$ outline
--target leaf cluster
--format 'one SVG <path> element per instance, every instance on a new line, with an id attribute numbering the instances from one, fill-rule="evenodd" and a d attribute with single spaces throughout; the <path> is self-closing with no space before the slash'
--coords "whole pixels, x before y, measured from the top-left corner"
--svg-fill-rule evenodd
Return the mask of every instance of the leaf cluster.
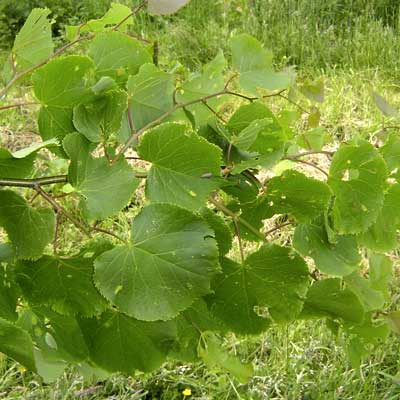
<path id="1" fill-rule="evenodd" d="M 221 53 L 200 71 L 183 77 L 161 69 L 153 63 L 152 45 L 129 31 L 134 15 L 146 6 L 147 1 L 133 11 L 117 3 L 100 19 L 67 28 L 67 44 L 54 52 L 47 9 L 34 9 L 18 35 L 3 74 L 4 87 L 0 94 L 5 100 L 9 91 L 24 80 L 32 83 L 34 99 L 40 106 L 37 117 L 42 143 L 15 153 L 0 148 L 0 225 L 7 237 L 0 246 L 0 351 L 50 380 L 68 364 L 133 374 L 135 370 L 147 372 L 159 367 L 168 357 L 183 360 L 202 359 L 206 365 L 223 367 L 245 383 L 251 376 L 251 364 L 242 364 L 221 349 L 221 335 L 231 332 L 242 335 L 262 334 L 272 324 L 285 324 L 298 319 L 323 319 L 335 333 L 342 330 L 353 347 L 364 351 L 386 337 L 397 321 L 395 314 L 385 313 L 393 267 L 387 253 L 397 248 L 400 225 L 399 138 L 389 134 L 380 148 L 359 137 L 336 147 L 324 128 L 319 125 L 318 103 L 324 101 L 322 81 L 297 84 L 293 70 L 274 71 L 271 52 L 246 33 L 232 38 L 230 61 Z M 130 232 L 121 236 L 101 228 L 103 221 L 111 221 L 140 195 L 142 206 L 131 224 Z M 68 175 L 47 176 L 46 167 L 36 168 L 38 155 L 44 147 L 68 163 Z M 60 225 L 71 223 L 83 238 L 73 252 L 57 248 Z M 275 114 L 267 105 L 269 97 L 279 96 L 298 106 L 300 113 L 287 109 Z M 171 13 L 187 1 L 149 1 L 149 12 Z M 310 129 L 298 134 L 301 116 L 307 116 Z M 270 237 L 285 228 L 285 244 Z M 32 190 L 43 202 L 26 201 Z M 63 203 L 55 196 L 60 190 L 69 195 Z M 327 158 L 329 171 L 315 163 Z M 111 240 L 98 240 L 95 235 L 108 235 Z M 307 108 L 296 103 L 295 96 L 307 104 Z M 265 171 L 273 176 L 264 180 Z"/>

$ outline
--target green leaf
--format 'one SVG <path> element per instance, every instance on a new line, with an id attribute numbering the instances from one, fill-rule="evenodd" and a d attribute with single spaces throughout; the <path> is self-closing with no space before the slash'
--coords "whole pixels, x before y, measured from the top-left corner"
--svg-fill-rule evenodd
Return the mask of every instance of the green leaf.
<path id="1" fill-rule="evenodd" d="M 201 210 L 200 214 L 209 226 L 214 232 L 214 236 L 217 242 L 219 250 L 220 255 L 222 256 L 228 253 L 232 246 L 232 233 L 223 218 L 221 217 L 213 211 L 206 207 Z"/>
<path id="2" fill-rule="evenodd" d="M 238 108 L 233 114 L 230 118 L 226 126 L 233 135 L 238 136 L 240 132 L 246 128 L 255 120 L 261 120 L 270 118 L 274 124 L 274 130 L 280 130 L 280 125 L 273 114 L 270 109 L 260 102 L 254 101 L 249 104 L 243 105 Z"/>
<path id="3" fill-rule="evenodd" d="M 348 288 L 341 288 L 341 279 L 334 279 L 326 279 L 315 282 L 310 288 L 307 294 L 303 309 L 300 315 L 301 318 L 318 318 L 329 317 L 334 319 L 339 318 L 349 322 L 360 323 L 364 320 L 364 309 L 356 294 Z"/>
<path id="4" fill-rule="evenodd" d="M 20 285 L 24 296 L 31 305 L 46 305 L 51 307 L 55 311 L 63 315 L 74 315 L 79 314 L 85 316 L 92 316 L 100 313 L 106 309 L 107 303 L 100 295 L 93 283 L 92 277 L 93 273 L 93 259 L 77 257 L 71 258 L 66 258 L 45 256 L 34 262 L 20 262 L 18 268 L 18 281 Z"/>
<path id="5" fill-rule="evenodd" d="M 54 59 L 36 71 L 32 77 L 34 93 L 37 98 L 41 103 L 49 106 L 67 108 L 73 105 L 83 102 L 88 99 L 93 95 L 89 87 L 86 87 L 86 81 L 88 74 L 93 70 L 93 63 L 90 58 L 83 56 L 72 55 Z"/>
<path id="6" fill-rule="evenodd" d="M 185 82 L 182 85 L 176 93 L 176 98 L 179 103 L 184 103 L 198 99 L 221 91 L 224 89 L 225 83 L 223 72 L 227 65 L 226 61 L 221 51 L 210 63 L 205 65 L 201 74 L 197 73 L 192 76 Z M 217 112 L 224 99 L 221 97 L 207 100 L 208 107 L 201 102 L 187 107 L 187 109 L 194 117 L 197 126 L 199 126 L 207 121 L 214 114 L 210 111 L 209 106 Z"/>
<path id="7" fill-rule="evenodd" d="M 378 254 L 369 254 L 369 275 L 370 285 L 372 289 L 379 290 L 383 295 L 386 301 L 389 301 L 390 297 L 389 286 L 391 281 L 393 277 L 393 264 L 392 260 L 388 257 L 384 255 Z"/>
<path id="8" fill-rule="evenodd" d="M 354 324 L 346 322 L 344 325 L 345 330 L 351 335 L 356 335 L 360 338 L 367 343 L 376 344 L 380 341 L 385 340 L 389 333 L 389 329 L 388 325 L 385 320 L 381 319 L 374 319 L 372 312 L 368 314 L 366 314 L 364 321 L 360 324 Z"/>
<path id="9" fill-rule="evenodd" d="M 242 364 L 238 358 L 230 355 L 228 352 L 223 349 L 220 342 L 212 332 L 208 332 L 203 334 L 201 343 L 198 349 L 199 355 L 203 361 L 209 368 L 218 367 L 222 368 L 233 374 L 238 379 L 240 383 L 245 384 L 249 382 L 254 373 L 252 363 Z"/>
<path id="10" fill-rule="evenodd" d="M 21 313 L 17 325 L 29 333 L 39 354 L 35 353 L 35 357 L 38 371 L 42 376 L 44 372 L 48 380 L 52 378 L 51 367 L 62 372 L 66 366 L 66 362 L 77 362 L 82 361 L 88 358 L 88 350 L 82 333 L 77 321 L 74 317 L 61 315 L 45 307 L 36 307 L 32 308 L 25 308 Z"/>
<path id="11" fill-rule="evenodd" d="M 2 263 L 6 264 L 9 263 L 13 263 L 15 259 L 15 252 L 11 244 L 9 243 L 0 243 L 0 264 Z"/>
<path id="12" fill-rule="evenodd" d="M 400 183 L 391 186 L 385 196 L 383 206 L 375 222 L 369 227 L 367 231 L 358 236 L 358 240 L 360 244 L 374 251 L 383 253 L 399 247 L 399 244 L 397 234 L 400 228 Z"/>
<path id="13" fill-rule="evenodd" d="M 108 311 L 99 318 L 85 319 L 80 319 L 80 324 L 89 349 L 90 357 L 92 361 L 105 370 L 114 372 L 119 371 L 132 375 L 137 370 L 145 372 L 149 372 L 160 367 L 165 360 L 169 349 L 173 342 L 176 333 L 173 324 L 169 322 L 145 322 L 136 320 L 125 315 L 114 311 Z"/>
<path id="14" fill-rule="evenodd" d="M 15 321 L 18 315 L 16 311 L 18 295 L 18 291 L 14 279 L 14 275 L 11 270 L 7 269 L 1 265 L 1 257 L 0 260 L 0 318 L 2 318 L 11 321 Z"/>
<path id="15" fill-rule="evenodd" d="M 141 129 L 151 122 L 155 120 L 166 112 L 172 109 L 173 105 L 174 80 L 172 75 L 162 71 L 152 64 L 145 64 L 140 69 L 138 74 L 129 78 L 127 85 L 132 119 L 135 129 Z"/>
<path id="16" fill-rule="evenodd" d="M 306 82 L 299 87 L 300 92 L 306 97 L 313 102 L 323 103 L 324 99 L 324 83 L 322 78 L 319 78 L 319 79 L 313 82 Z"/>
<path id="17" fill-rule="evenodd" d="M 267 196 L 260 195 L 254 202 L 241 205 L 242 212 L 240 217 L 247 222 L 253 227 L 259 231 L 263 226 L 263 220 L 270 219 L 274 214 L 274 212 L 268 201 Z M 253 241 L 260 241 L 260 237 L 256 235 L 252 232 L 244 225 L 239 222 L 240 230 L 242 235 L 248 240 Z"/>
<path id="18" fill-rule="evenodd" d="M 31 12 L 17 36 L 16 36 L 12 51 L 15 57 L 15 65 L 18 71 L 21 71 L 33 66 L 47 59 L 53 52 L 54 45 L 52 40 L 51 23 L 47 18 L 50 13 L 50 10 L 46 8 L 45 9 L 35 8 Z"/>
<path id="19" fill-rule="evenodd" d="M 256 252 L 251 254 L 245 261 L 245 267 L 248 268 L 248 280 L 249 290 L 257 297 L 260 307 L 268 307 L 269 312 L 275 321 L 280 322 L 287 322 L 293 320 L 298 315 L 301 310 L 308 286 L 309 280 L 309 272 L 305 261 L 298 255 L 288 248 L 275 245 L 265 245 Z"/>
<path id="20" fill-rule="evenodd" d="M 226 331 L 226 328 L 223 323 L 212 315 L 203 299 L 199 299 L 194 303 L 180 315 L 176 319 L 177 335 L 176 340 L 169 354 L 170 357 L 186 362 L 193 362 L 198 361 L 198 346 L 202 333 L 208 331 Z"/>
<path id="21" fill-rule="evenodd" d="M 27 157 L 31 155 L 44 148 L 50 147 L 56 145 L 58 145 L 58 140 L 54 139 L 49 139 L 48 141 L 42 142 L 34 143 L 27 147 L 16 151 L 12 153 L 13 157 L 17 158 L 18 159 L 22 159 Z"/>
<path id="22" fill-rule="evenodd" d="M 232 172 L 239 173 L 248 168 L 256 168 L 260 166 L 266 168 L 272 167 L 283 156 L 284 146 L 286 140 L 286 136 L 285 132 L 272 112 L 264 105 L 258 102 L 254 102 L 240 107 L 232 116 L 228 122 L 227 127 L 231 133 L 231 143 L 243 152 L 241 157 L 238 159 L 231 157 L 231 161 L 236 164 Z M 232 156 L 235 155 L 231 152 Z"/>
<path id="23" fill-rule="evenodd" d="M 6 149 L 0 147 L 0 178 L 15 178 L 17 179 L 29 177 L 33 171 L 35 155 L 33 154 L 25 158 L 16 158 Z"/>
<path id="24" fill-rule="evenodd" d="M 364 344 L 360 338 L 356 337 L 352 337 L 349 341 L 347 348 L 347 351 L 350 362 L 353 369 L 357 369 L 360 368 L 362 360 L 368 353 L 366 348 Z"/>
<path id="25" fill-rule="evenodd" d="M 218 261 L 218 252 L 216 243 L 212 238 L 213 232 L 202 219 L 181 208 L 165 204 L 154 204 L 143 208 L 133 222 L 131 244 L 124 246 L 118 246 L 98 257 L 95 262 L 95 282 L 101 293 L 122 311 L 141 320 L 153 321 L 159 319 L 166 320 L 172 318 L 192 304 L 194 300 L 210 292 L 210 279 L 217 269 Z"/>
<path id="26" fill-rule="evenodd" d="M 232 135 L 232 144 L 240 149 L 251 153 L 264 154 L 270 154 L 276 152 L 277 146 L 280 150 L 283 146 L 283 142 L 278 145 L 274 145 L 274 141 L 281 141 L 285 138 L 282 134 L 282 129 L 272 112 L 269 117 L 260 120 L 256 120 L 252 122 L 237 135 Z"/>
<path id="27" fill-rule="evenodd" d="M 371 94 L 373 100 L 375 104 L 382 114 L 389 117 L 395 117 L 399 115 L 399 113 L 397 109 L 387 102 L 387 100 L 376 92 L 372 91 Z"/>
<path id="28" fill-rule="evenodd" d="M 83 211 L 89 220 L 98 220 L 104 219 L 115 214 L 128 204 L 133 193 L 139 184 L 140 180 L 135 178 L 133 170 L 124 158 L 120 158 L 116 163 L 112 164 L 104 157 L 100 158 L 93 158 L 90 153 L 90 147 L 89 143 L 83 136 L 76 134 L 71 134 L 65 138 L 63 144 L 65 149 L 71 160 L 69 171 L 69 180 L 72 185 L 83 198 Z"/>
<path id="29" fill-rule="evenodd" d="M 46 246 L 53 239 L 55 224 L 55 217 L 53 211 L 49 209 L 34 209 L 30 207 L 24 199 L 12 191 L 6 190 L 0 190 L 0 224 L 5 230 L 16 251 L 17 257 L 21 259 L 37 259 L 42 255 Z"/>
<path id="30" fill-rule="evenodd" d="M 300 222 L 306 223 L 311 221 L 323 213 L 327 209 L 331 196 L 331 192 L 329 186 L 324 182 L 308 177 L 301 173 L 294 170 L 286 170 L 279 176 L 273 178 L 268 181 L 267 190 L 267 197 L 269 203 L 276 214 L 290 214 Z"/>
<path id="31" fill-rule="evenodd" d="M 116 31 L 98 34 L 93 40 L 89 49 L 89 54 L 92 58 L 96 69 L 96 73 L 97 77 L 107 76 L 124 85 L 129 76 L 137 74 L 140 67 L 144 64 L 152 62 L 151 53 L 136 39 Z"/>
<path id="32" fill-rule="evenodd" d="M 360 266 L 361 258 L 358 249 L 356 239 L 352 236 L 338 236 L 335 244 L 330 243 L 324 226 L 316 222 L 312 224 L 301 224 L 296 227 L 293 239 L 293 246 L 298 252 L 304 256 L 311 257 L 314 261 L 318 270 L 329 275 L 340 276 L 344 276 L 350 274 Z"/>
<path id="33" fill-rule="evenodd" d="M 166 15 L 174 13 L 187 4 L 191 0 L 149 0 L 148 3 L 148 10 L 151 14 L 160 15 Z"/>
<path id="34" fill-rule="evenodd" d="M 73 122 L 76 130 L 84 135 L 89 140 L 96 143 L 108 138 L 112 134 L 120 130 L 122 117 L 127 108 L 127 96 L 125 92 L 121 91 L 110 91 L 94 101 L 88 104 L 81 104 L 74 108 Z"/>
<path id="35" fill-rule="evenodd" d="M 128 6 L 118 3 L 111 3 L 111 7 L 102 18 L 98 19 L 93 19 L 88 21 L 82 25 L 74 26 L 66 26 L 66 36 L 67 40 L 71 41 L 75 39 L 78 33 L 81 34 L 88 32 L 101 32 L 113 29 L 113 26 L 115 26 L 123 21 L 124 21 L 118 28 L 119 31 L 125 31 L 128 25 L 132 25 L 133 21 L 132 10 Z"/>
<path id="36" fill-rule="evenodd" d="M 106 93 L 111 90 L 115 90 L 118 88 L 117 85 L 116 81 L 108 76 L 102 76 L 91 88 L 95 95 L 101 95 Z"/>
<path id="37" fill-rule="evenodd" d="M 359 298 L 366 312 L 373 311 L 381 309 L 384 305 L 385 301 L 383 294 L 379 291 L 372 288 L 371 287 L 369 280 L 361 276 L 356 272 L 355 272 L 343 278 L 348 286 Z"/>
<path id="38" fill-rule="evenodd" d="M 273 71 L 272 64 L 272 53 L 262 47 L 261 43 L 253 37 L 247 34 L 243 34 L 234 37 L 231 41 L 232 57 L 233 68 L 240 73 L 239 83 L 242 88 L 252 94 L 257 95 L 257 90 L 260 89 L 274 90 L 288 87 L 291 83 L 291 76 L 287 73 Z"/>
<path id="39" fill-rule="evenodd" d="M 400 167 L 400 137 L 396 134 L 391 134 L 385 143 L 379 150 L 385 160 L 389 173 L 396 169 Z"/>
<path id="40" fill-rule="evenodd" d="M 335 196 L 334 204 L 332 213 L 334 227 L 339 233 L 348 234 L 346 233 L 354 234 L 365 232 L 377 219 L 383 205 L 384 197 L 384 188 L 387 175 L 385 163 L 382 157 L 376 148 L 364 140 L 360 140 L 358 144 L 343 144 L 335 154 L 331 163 L 328 182 Z"/>
<path id="41" fill-rule="evenodd" d="M 33 350 L 34 350 L 32 341 L 30 335 L 25 331 L 12 323 L 0 318 L 0 352 L 12 358 L 32 371 L 36 370 L 34 355 Z"/>
<path id="42" fill-rule="evenodd" d="M 68 362 L 77 362 L 86 360 L 88 357 L 88 349 L 80 327 L 76 318 L 69 316 L 61 315 L 49 309 L 40 309 L 39 314 L 45 317 L 46 325 L 45 324 L 46 332 L 52 339 L 54 344 L 52 344 L 55 352 L 54 356 L 55 360 L 62 360 Z"/>
<path id="43" fill-rule="evenodd" d="M 52 107 L 42 106 L 39 111 L 38 122 L 39 131 L 42 139 L 45 141 L 49 139 L 56 138 L 61 142 L 66 135 L 75 131 L 72 121 L 73 114 L 72 113 L 72 108 L 68 108 Z"/>
<path id="44" fill-rule="evenodd" d="M 225 181 L 230 184 L 225 186 L 221 188 L 224 192 L 233 197 L 239 201 L 241 206 L 251 203 L 255 202 L 259 193 L 260 188 L 259 182 L 256 182 L 253 176 L 246 172 L 235 175 L 230 175 L 225 177 Z"/>
<path id="45" fill-rule="evenodd" d="M 330 141 L 330 136 L 326 129 L 322 127 L 318 127 L 311 129 L 304 133 L 297 136 L 296 144 L 305 149 L 322 150 L 323 146 Z"/>
<path id="46" fill-rule="evenodd" d="M 152 130 L 144 135 L 138 150 L 140 157 L 152 163 L 146 182 L 146 195 L 150 201 L 170 203 L 192 210 L 197 210 L 203 206 L 211 192 L 218 188 L 219 182 L 213 179 L 202 178 L 203 174 L 211 174 L 216 177 L 220 175 L 221 155 L 221 150 L 189 130 L 186 126 L 173 123 L 166 123 Z"/>
<path id="47" fill-rule="evenodd" d="M 222 274 L 217 276 L 213 283 L 213 295 L 209 296 L 208 301 L 211 311 L 216 317 L 224 322 L 229 329 L 238 334 L 258 334 L 266 330 L 272 322 L 268 319 L 260 316 L 255 312 L 255 307 L 259 305 L 258 299 L 255 295 L 254 288 L 248 283 L 250 279 L 250 269 L 235 262 L 229 259 L 225 258 L 221 260 Z"/>
<path id="48" fill-rule="evenodd" d="M 386 314 L 385 317 L 391 330 L 395 333 L 400 335 L 400 311 L 393 311 L 391 312 Z"/>
<path id="49" fill-rule="evenodd" d="M 316 108 L 314 107 L 308 116 L 307 123 L 309 129 L 315 129 L 319 127 L 320 119 L 321 119 L 321 115 L 320 111 Z"/>

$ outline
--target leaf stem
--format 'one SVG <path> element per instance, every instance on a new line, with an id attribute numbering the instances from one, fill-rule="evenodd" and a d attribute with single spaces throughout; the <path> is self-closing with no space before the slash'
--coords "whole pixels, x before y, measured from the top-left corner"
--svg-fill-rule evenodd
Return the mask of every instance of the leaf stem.
<path id="1" fill-rule="evenodd" d="M 229 209 L 223 204 L 219 202 L 212 198 L 208 199 L 214 206 L 225 214 L 229 216 L 235 221 L 239 222 L 240 223 L 248 229 L 258 237 L 264 241 L 268 241 L 267 240 L 264 235 L 260 232 L 258 230 L 245 220 Z"/>
<path id="2" fill-rule="evenodd" d="M 241 237 L 241 235 L 238 223 L 236 218 L 232 218 L 233 223 L 235 228 L 236 235 L 238 239 L 238 246 L 239 246 L 241 261 L 243 265 L 243 263 L 245 258 L 244 256 L 244 252 Z"/>
<path id="3" fill-rule="evenodd" d="M 273 233 L 278 230 L 282 229 L 284 227 L 291 225 L 293 225 L 293 222 L 288 222 L 280 225 L 278 225 L 273 228 L 272 228 L 265 233 L 266 237 L 267 236 Z"/>
<path id="4" fill-rule="evenodd" d="M 310 155 L 319 154 L 323 154 L 329 157 L 333 156 L 335 153 L 335 152 L 319 150 L 312 150 L 292 155 L 289 156 L 293 158 L 298 158 Z"/>
<path id="5" fill-rule="evenodd" d="M 306 161 L 295 157 L 289 156 L 287 156 L 282 158 L 284 160 L 289 160 L 295 162 L 301 163 L 312 167 L 316 169 L 322 173 L 327 177 L 329 177 L 329 174 L 323 169 L 317 165 L 311 162 Z"/>
<path id="6" fill-rule="evenodd" d="M 42 189 L 40 185 L 36 184 L 37 185 L 33 187 L 39 194 L 41 196 L 49 203 L 53 206 L 53 207 L 58 213 L 62 214 L 68 219 L 87 236 L 91 237 L 90 231 L 88 228 L 72 215 L 63 207 L 50 195 Z"/>
<path id="7" fill-rule="evenodd" d="M 288 97 L 279 93 L 278 96 L 284 99 L 290 103 L 294 105 L 298 108 L 303 112 L 307 114 L 311 114 L 310 111 L 307 110 L 299 104 L 292 100 Z"/>
<path id="8" fill-rule="evenodd" d="M 126 243 L 126 241 L 124 239 L 110 231 L 101 228 L 94 226 L 96 227 L 92 227 L 92 231 L 95 231 L 103 233 L 111 236 L 115 238 L 124 243 Z"/>

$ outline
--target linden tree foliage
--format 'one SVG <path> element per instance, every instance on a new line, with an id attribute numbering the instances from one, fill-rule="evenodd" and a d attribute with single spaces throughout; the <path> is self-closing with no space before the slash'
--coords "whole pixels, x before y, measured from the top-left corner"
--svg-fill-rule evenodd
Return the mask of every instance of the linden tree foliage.
<path id="1" fill-rule="evenodd" d="M 246 33 L 232 38 L 230 55 L 219 54 L 199 71 L 175 71 L 153 64 L 153 44 L 132 31 L 135 13 L 170 14 L 186 4 L 187 0 L 148 1 L 133 9 L 117 3 L 101 18 L 66 28 L 65 44 L 54 52 L 49 9 L 34 9 L 17 37 L 3 71 L 0 111 L 31 105 L 12 104 L 11 91 L 19 84 L 36 105 L 37 128 L 42 141 L 21 149 L 0 147 L 0 351 L 49 381 L 55 379 L 69 365 L 98 376 L 117 371 L 133 374 L 136 370 L 148 372 L 160 367 L 167 359 L 204 362 L 210 368 L 220 367 L 244 383 L 252 377 L 252 365 L 242 363 L 222 346 L 223 334 L 259 335 L 275 324 L 287 324 L 300 319 L 323 319 L 338 334 L 345 336 L 351 359 L 357 361 L 367 348 L 385 339 L 390 329 L 399 332 L 398 311 L 387 312 L 393 268 L 389 253 L 399 247 L 400 211 L 400 143 L 397 134 L 382 135 L 374 144 L 358 136 L 343 143 L 333 142 L 314 104 L 324 101 L 323 80 L 295 84 L 292 70 L 275 71 L 272 52 Z M 290 89 L 290 103 L 276 113 L 269 100 Z M 388 108 L 376 94 L 377 105 L 389 116 Z M 308 130 L 301 130 L 299 120 L 308 119 Z M 297 93 L 302 105 L 296 103 L 292 93 Z"/>

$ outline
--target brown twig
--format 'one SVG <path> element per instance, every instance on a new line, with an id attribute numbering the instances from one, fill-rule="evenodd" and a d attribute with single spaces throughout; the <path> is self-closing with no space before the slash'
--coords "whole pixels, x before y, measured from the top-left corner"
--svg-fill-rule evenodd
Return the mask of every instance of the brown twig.
<path id="1" fill-rule="evenodd" d="M 282 229 L 284 227 L 291 225 L 293 225 L 293 222 L 289 222 L 276 226 L 273 228 L 267 231 L 265 234 L 267 236 L 278 230 Z"/>
<path id="2" fill-rule="evenodd" d="M 326 176 L 329 177 L 329 175 L 327 172 L 317 165 L 307 161 L 299 159 L 300 158 L 295 158 L 291 156 L 287 156 L 282 159 L 284 160 L 288 160 L 304 164 L 312 167 L 316 169 L 322 173 Z"/>
<path id="3" fill-rule="evenodd" d="M 147 5 L 148 1 L 149 0 L 145 0 L 138 6 L 129 14 L 124 18 L 116 25 L 114 26 L 113 31 L 114 31 L 118 30 L 120 26 L 124 24 L 124 22 L 125 22 L 134 15 L 136 14 L 143 8 Z"/>
<path id="4" fill-rule="evenodd" d="M 50 204 L 52 205 L 56 212 L 63 214 L 66 218 L 70 220 L 73 224 L 83 232 L 86 236 L 91 237 L 90 231 L 88 228 L 72 215 L 63 207 L 50 195 L 42 189 L 40 185 L 37 184 L 34 188 L 39 194 L 41 196 Z"/>
<path id="5" fill-rule="evenodd" d="M 46 64 L 53 59 L 64 52 L 69 48 L 79 42 L 91 39 L 95 36 L 93 34 L 82 37 L 78 37 L 72 41 L 66 44 L 60 48 L 46 59 L 28 68 L 27 69 L 16 74 L 13 77 L 0 92 L 0 99 L 4 96 L 13 85 L 21 78 L 34 71 L 42 66 Z"/>
<path id="6" fill-rule="evenodd" d="M 62 183 L 67 183 L 68 179 L 67 175 L 61 175 L 59 176 L 55 176 L 40 178 L 32 179 L 28 179 L 0 178 L 0 186 L 18 187 L 22 187 L 35 189 L 38 186 L 42 186 L 51 184 Z"/>
<path id="7" fill-rule="evenodd" d="M 0 111 L 7 110 L 7 109 L 16 108 L 24 106 L 36 105 L 40 103 L 32 102 L 26 102 L 24 103 L 20 103 L 12 104 L 0 107 Z"/>
<path id="8" fill-rule="evenodd" d="M 317 150 L 311 150 L 309 151 L 308 151 L 292 155 L 289 156 L 293 158 L 298 158 L 310 155 L 318 154 L 322 154 L 327 156 L 330 157 L 334 155 L 336 153 L 331 151 Z"/>

